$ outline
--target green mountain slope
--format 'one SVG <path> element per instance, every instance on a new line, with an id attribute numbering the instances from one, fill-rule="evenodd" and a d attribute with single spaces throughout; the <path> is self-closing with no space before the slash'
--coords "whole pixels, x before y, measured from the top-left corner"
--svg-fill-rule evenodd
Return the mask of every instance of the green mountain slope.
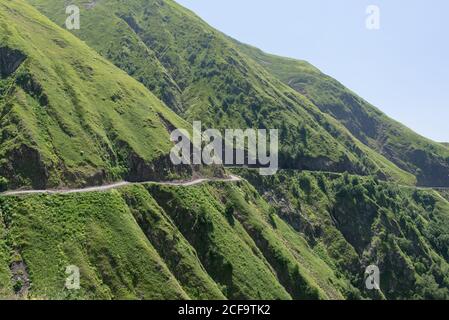
<path id="1" fill-rule="evenodd" d="M 252 47 L 242 44 L 238 44 L 240 49 L 250 56 L 272 74 L 297 91 L 306 96 L 322 111 L 331 115 L 340 122 L 358 139 L 366 145 L 380 153 L 402 169 L 415 175 L 418 180 L 418 184 L 426 186 L 449 186 L 449 151 L 441 145 L 417 134 L 403 125 L 389 118 L 379 110 L 346 88 L 334 79 L 324 74 L 307 62 L 270 55 Z"/>
<path id="2" fill-rule="evenodd" d="M 215 183 L 196 187 L 172 187 L 152 185 L 126 187 L 109 192 L 51 196 L 0 197 L 1 228 L 0 287 L 3 297 L 17 295 L 29 298 L 99 298 L 164 299 L 168 298 L 219 299 L 225 298 L 242 299 L 342 299 L 350 284 L 336 277 L 334 271 L 311 250 L 303 238 L 284 222 L 270 212 L 270 208 L 248 183 L 238 185 Z M 64 289 L 67 265 L 75 265 L 80 268 L 82 289 L 76 292 Z M 21 274 L 14 266 L 23 265 Z M 17 275 L 22 275 L 22 281 L 17 280 Z"/>
<path id="3" fill-rule="evenodd" d="M 449 214 L 449 202 L 435 191 L 404 187 L 367 178 L 347 175 L 311 172 L 283 171 L 272 177 L 261 177 L 255 171 L 235 170 L 253 184 L 278 215 L 298 232 L 304 235 L 311 247 L 325 261 L 348 279 L 359 291 L 353 298 L 367 297 L 372 298 L 403 299 L 449 299 L 449 254 L 448 250 Z M 370 265 L 377 265 L 380 270 L 380 281 L 381 293 L 377 295 L 365 289 L 365 268 Z"/>
<path id="4" fill-rule="evenodd" d="M 164 105 L 142 85 L 98 55 L 77 38 L 55 25 L 33 8 L 22 1 L 1 1 L 0 6 L 0 48 L 1 52 L 0 107 L 0 176 L 8 178 L 11 188 L 22 186 L 42 188 L 64 185 L 85 185 L 99 184 L 124 177 L 133 180 L 159 179 L 170 175 L 170 161 L 167 155 L 172 146 L 169 134 L 170 129 L 176 127 L 189 128 L 188 124 L 184 122 Z"/>
<path id="5" fill-rule="evenodd" d="M 278 128 L 281 132 L 280 165 L 285 168 L 337 171 L 347 171 L 360 174 L 373 174 L 383 178 L 390 178 L 405 184 L 415 184 L 414 177 L 358 141 L 341 125 L 331 117 L 321 112 L 307 98 L 288 87 L 241 52 L 235 44 L 225 36 L 209 26 L 191 12 L 169 0 L 132 1 L 104 0 L 88 4 L 84 1 L 74 1 L 81 9 L 81 29 L 73 32 L 79 37 L 115 64 L 143 83 L 183 117 L 188 121 L 201 120 L 206 128 Z M 62 27 L 66 18 L 63 9 L 66 1 L 60 0 L 30 0 L 30 2 Z M 161 70 L 164 75 L 155 82 L 148 68 Z M 166 99 L 164 92 L 181 99 Z M 172 94 L 173 82 L 178 92 Z"/>
<path id="6" fill-rule="evenodd" d="M 274 177 L 260 177 L 255 170 L 236 170 L 257 187 L 258 191 L 246 181 L 234 183 L 210 183 L 189 187 L 148 184 L 123 187 L 113 191 L 62 195 L 0 196 L 0 296 L 45 299 L 65 298 L 140 299 L 348 299 L 446 299 L 449 294 L 448 262 L 449 216 L 449 202 L 435 192 L 406 187 L 399 187 L 370 178 L 336 174 L 284 171 Z M 364 272 L 367 265 L 379 265 L 381 293 L 365 290 Z M 80 267 L 81 290 L 65 290 L 66 268 L 69 264 Z"/>
<path id="7" fill-rule="evenodd" d="M 73 35 L 57 26 L 32 7 L 20 1 L 0 1 L 0 190 L 8 178 L 10 187 L 48 188 L 54 186 L 91 185 L 124 178 L 132 180 L 166 179 L 192 172 L 172 167 L 166 156 L 170 149 L 169 130 L 190 125 L 185 120 L 202 120 L 205 126 L 279 128 L 281 132 L 281 162 L 285 168 L 336 171 L 330 172 L 283 170 L 271 177 L 261 177 L 253 170 L 231 169 L 248 181 L 205 183 L 193 186 L 170 186 L 153 183 L 131 185 L 103 192 L 50 195 L 8 196 L 0 193 L 0 298 L 59 299 L 449 299 L 449 193 L 401 185 L 435 182 L 428 165 L 444 175 L 445 146 L 425 140 L 392 121 L 308 65 L 266 55 L 240 44 L 209 27 L 191 12 L 168 0 L 125 0 L 73 1 L 81 6 L 81 29 Z M 29 0 L 61 27 L 65 19 L 65 0 Z M 365 269 L 373 263 L 380 268 L 380 292 L 367 291 L 365 285 Z M 371 121 L 391 135 L 379 149 L 363 121 Z M 81 290 L 66 289 L 67 266 L 80 268 Z M 425 153 L 422 163 L 409 157 L 397 158 L 385 151 L 396 146 L 406 155 L 409 147 Z M 344 109 L 353 122 L 332 112 L 329 100 Z M 361 105 L 346 102 L 343 93 Z M 348 171 L 359 175 L 341 174 L 337 172 Z M 400 184 L 379 180 L 392 179 Z"/>
<path id="8" fill-rule="evenodd" d="M 9 260 L 12 275 L 21 275 L 24 281 L 12 281 L 10 297 L 19 291 L 21 297 L 47 299 L 83 298 L 98 299 L 182 299 L 188 297 L 155 249 L 147 240 L 136 223 L 123 200 L 115 192 L 110 194 L 87 194 L 82 196 L 49 198 L 45 200 L 41 197 L 22 199 L 2 199 L 2 218 L 7 230 L 5 240 L 10 253 Z M 75 265 L 81 269 L 81 290 L 72 292 L 63 289 L 67 275 L 65 271 L 68 265 Z M 25 272 L 20 272 L 13 266 L 23 264 Z"/>

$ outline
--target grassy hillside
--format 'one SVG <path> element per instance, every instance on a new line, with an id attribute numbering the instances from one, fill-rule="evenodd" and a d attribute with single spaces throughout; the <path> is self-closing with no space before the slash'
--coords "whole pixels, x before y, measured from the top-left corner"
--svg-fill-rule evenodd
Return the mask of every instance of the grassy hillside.
<path id="1" fill-rule="evenodd" d="M 297 91 L 306 96 L 322 111 L 332 116 L 345 126 L 356 138 L 394 163 L 402 169 L 415 175 L 418 180 L 418 184 L 426 186 L 449 186 L 449 150 L 440 144 L 422 137 L 403 125 L 389 118 L 379 110 L 346 88 L 337 81 L 324 74 L 307 62 L 270 55 L 252 47 L 242 44 L 238 44 L 240 49 L 251 57 L 268 71 Z"/>
<path id="2" fill-rule="evenodd" d="M 157 179 L 173 175 L 167 155 L 172 145 L 169 136 L 169 129 L 176 127 L 189 127 L 143 86 L 96 53 L 77 38 L 54 24 L 23 1 L 1 1 L 0 6 L 0 39 L 2 54 L 0 90 L 0 175 L 8 179 L 10 188 L 25 186 L 40 188 L 68 185 L 91 185 L 124 178 L 134 180 Z"/>
<path id="3" fill-rule="evenodd" d="M 130 186 L 102 193 L 0 197 L 0 291 L 2 297 L 42 298 L 162 299 L 359 299 L 364 298 L 385 299 L 443 299 L 449 296 L 448 260 L 449 218 L 449 202 L 435 192 L 395 186 L 368 178 L 347 175 L 285 171 L 274 177 L 260 177 L 256 171 L 237 170 L 259 188 L 255 190 L 248 182 L 228 183 L 208 183 L 194 187 L 163 186 L 152 184 Z M 377 294 L 366 290 L 364 284 L 364 270 L 370 264 L 377 264 L 381 271 L 381 292 Z M 64 289 L 67 265 L 77 265 L 81 272 L 81 289 L 73 291 Z"/>
<path id="4" fill-rule="evenodd" d="M 331 117 L 322 113 L 305 97 L 281 82 L 248 57 L 228 38 L 205 23 L 194 14 L 170 0 L 130 1 L 104 0 L 89 4 L 84 1 L 72 1 L 80 6 L 82 19 L 80 30 L 73 33 L 149 88 L 186 120 L 201 120 L 206 128 L 279 128 L 281 141 L 280 158 L 281 166 L 287 168 L 338 171 L 348 171 L 360 174 L 371 174 L 413 185 L 417 181 L 412 174 L 406 172 L 358 141 L 340 124 Z M 59 25 L 63 27 L 66 17 L 64 12 L 65 0 L 30 0 L 30 2 Z M 158 70 L 163 76 L 154 79 L 155 73 L 148 70 Z"/>
<path id="5" fill-rule="evenodd" d="M 449 278 L 447 274 L 449 270 L 448 240 L 449 224 L 449 202 L 435 191 L 403 187 L 369 178 L 329 173 L 303 172 L 284 171 L 274 177 L 261 177 L 255 171 L 237 170 L 239 174 L 244 176 L 254 185 L 266 201 L 275 208 L 275 212 L 299 233 L 304 234 L 309 244 L 320 257 L 344 275 L 360 292 L 354 297 L 386 298 L 391 299 L 449 299 Z M 381 296 L 374 296 L 364 287 L 364 272 L 366 267 L 373 264 L 377 265 L 381 272 Z"/>
<path id="6" fill-rule="evenodd" d="M 58 186 L 92 185 L 120 179 L 139 181 L 165 179 L 191 174 L 193 168 L 173 168 L 167 155 L 172 145 L 168 134 L 174 127 L 188 128 L 191 120 L 201 120 L 206 128 L 278 128 L 280 132 L 280 159 L 283 169 L 275 176 L 263 177 L 253 170 L 231 169 L 248 181 L 205 183 L 193 186 L 172 186 L 150 183 L 130 185 L 109 191 L 54 195 L 0 196 L 0 298 L 62 299 L 449 299 L 449 194 L 405 185 L 446 184 L 449 148 L 425 139 L 392 120 L 307 63 L 268 55 L 228 38 L 171 0 L 124 0 L 72 1 L 81 7 L 81 29 L 71 34 L 63 28 L 66 0 L 28 0 L 55 22 L 51 21 L 23 0 L 0 2 L 0 189 L 20 187 L 46 188 Z M 364 269 L 373 263 L 381 269 L 381 292 L 366 291 Z M 81 290 L 65 289 L 67 266 L 78 265 L 81 273 Z"/>
<path id="7" fill-rule="evenodd" d="M 0 288 L 3 296 L 52 299 L 57 298 L 96 298 L 165 299 L 169 298 L 216 299 L 230 298 L 237 299 L 342 299 L 350 286 L 345 280 L 337 278 L 335 272 L 309 248 L 303 237 L 271 212 L 270 208 L 247 182 L 239 185 L 214 183 L 195 187 L 174 187 L 151 185 L 126 187 L 111 192 L 48 196 L 0 197 L 0 203 L 2 224 L 0 266 Z M 81 273 L 81 291 L 64 290 L 65 269 L 69 265 L 79 266 Z M 17 264 L 22 266 L 23 280 L 17 280 Z"/>
<path id="8" fill-rule="evenodd" d="M 86 194 L 82 196 L 44 198 L 39 196 L 23 199 L 2 199 L 2 219 L 6 226 L 7 231 L 4 237 L 10 255 L 6 261 L 12 266 L 16 263 L 25 264 L 28 277 L 28 293 L 22 297 L 44 299 L 79 298 L 102 299 L 179 299 L 189 297 L 172 274 L 153 246 L 148 241 L 135 221 L 128 208 L 117 192 L 101 194 Z M 66 275 L 65 270 L 68 265 L 77 265 L 81 272 L 81 290 L 72 292 L 64 289 Z M 12 294 L 21 290 L 25 282 L 13 281 L 12 286 L 15 290 Z"/>

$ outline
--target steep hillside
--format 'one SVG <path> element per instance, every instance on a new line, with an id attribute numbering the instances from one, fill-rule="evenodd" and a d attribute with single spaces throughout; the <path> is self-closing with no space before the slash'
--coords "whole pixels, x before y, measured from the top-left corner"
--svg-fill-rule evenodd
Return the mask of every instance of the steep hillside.
<path id="1" fill-rule="evenodd" d="M 349 283 L 337 277 L 334 271 L 311 250 L 301 235 L 271 213 L 270 208 L 247 183 L 232 184 L 212 183 L 194 187 L 176 187 L 152 185 L 132 186 L 108 192 L 50 196 L 0 197 L 0 245 L 0 288 L 1 296 L 19 296 L 29 298 L 99 298 L 164 299 L 168 298 L 219 299 L 227 298 L 242 299 L 341 299 L 350 288 Z M 65 268 L 73 264 L 80 268 L 82 289 L 78 291 L 64 290 Z"/>
<path id="2" fill-rule="evenodd" d="M 324 74 L 307 62 L 270 55 L 250 46 L 238 43 L 240 49 L 250 56 L 272 74 L 297 91 L 306 96 L 322 111 L 331 115 L 340 122 L 356 137 L 366 145 L 380 153 L 402 169 L 413 174 L 417 177 L 419 185 L 428 186 L 449 186 L 449 150 L 440 144 L 422 137 L 403 125 L 389 118 L 379 110 L 346 88 L 334 79 Z"/>
<path id="3" fill-rule="evenodd" d="M 368 178 L 347 175 L 285 171 L 274 177 L 260 177 L 256 171 L 237 170 L 257 186 L 263 197 L 247 182 L 217 182 L 187 187 L 150 184 L 127 186 L 113 191 L 58 195 L 0 196 L 0 297 L 15 297 L 45 299 L 65 298 L 140 299 L 352 299 L 370 298 L 379 299 L 446 299 L 449 294 L 448 262 L 449 216 L 449 203 L 435 192 L 395 186 Z M 381 293 L 365 290 L 364 272 L 367 265 L 379 265 Z M 65 290 L 66 268 L 70 265 L 79 266 L 81 275 L 81 290 Z"/>
<path id="4" fill-rule="evenodd" d="M 136 223 L 122 199 L 115 192 L 110 194 L 88 194 L 84 196 L 44 198 L 38 196 L 26 199 L 2 199 L 2 222 L 7 231 L 3 233 L 2 243 L 8 248 L 7 259 L 2 262 L 10 265 L 6 284 L 2 283 L 2 288 L 9 289 L 9 297 L 16 295 L 23 298 L 56 299 L 75 299 L 79 298 L 102 299 L 186 299 L 188 295 L 170 272 L 168 268 L 155 249 L 147 240 Z M 69 265 L 76 265 L 81 271 L 81 290 L 72 292 L 64 289 L 66 275 L 65 270 Z"/>
<path id="5" fill-rule="evenodd" d="M 331 266 L 343 274 L 360 292 L 361 296 L 373 298 L 402 299 L 449 299 L 449 251 L 449 202 L 435 191 L 404 187 L 367 178 L 347 175 L 311 172 L 284 171 L 273 177 L 261 177 L 254 171 L 236 170 L 254 185 L 266 201 L 274 208 L 274 212 L 298 232 L 304 235 L 312 249 Z M 368 265 L 377 265 L 380 270 L 381 295 L 375 295 L 365 289 L 364 272 Z"/>
<path id="6" fill-rule="evenodd" d="M 250 169 L 230 169 L 247 180 L 180 186 L 157 183 L 133 184 L 101 192 L 11 196 L 0 194 L 0 298 L 57 299 L 449 299 L 449 198 L 447 190 L 433 191 L 404 184 L 445 185 L 449 147 L 424 139 L 389 118 L 307 63 L 268 55 L 228 38 L 171 0 L 124 0 L 72 1 L 81 7 L 81 29 L 71 34 L 62 28 L 65 18 L 65 0 L 29 0 L 40 12 L 23 0 L 0 1 L 0 189 L 22 187 L 42 188 L 100 184 L 121 178 L 136 181 L 167 179 L 192 175 L 193 167 L 174 168 L 167 156 L 172 145 L 168 132 L 177 127 L 188 128 L 191 120 L 201 120 L 204 127 L 227 128 L 278 128 L 280 132 L 280 162 L 285 169 L 267 178 Z M 368 291 L 365 286 L 365 267 L 375 264 L 380 268 L 380 291 Z M 77 291 L 65 288 L 67 266 L 79 266 L 82 286 Z"/>
<path id="7" fill-rule="evenodd" d="M 347 171 L 360 174 L 372 174 L 384 178 L 390 178 L 405 184 L 415 184 L 415 178 L 361 143 L 334 119 L 322 113 L 307 98 L 291 89 L 239 51 L 238 47 L 224 35 L 209 26 L 191 12 L 169 0 L 132 1 L 112 0 L 104 0 L 96 2 L 72 1 L 81 7 L 81 29 L 73 32 L 107 58 L 147 86 L 187 121 L 201 120 L 206 128 L 275 128 L 280 130 L 280 164 L 285 168 L 337 171 Z M 62 27 L 66 18 L 64 0 L 30 0 L 30 2 Z M 158 70 L 164 75 L 155 80 L 154 73 L 147 70 Z"/>
<path id="8" fill-rule="evenodd" d="M 1 1 L 0 9 L 0 175 L 9 180 L 9 188 L 31 186 L 35 188 L 45 188 L 64 185 L 94 185 L 117 179 L 145 180 L 165 178 L 175 173 L 167 156 L 172 146 L 169 131 L 175 127 L 190 127 L 164 105 L 142 85 L 101 57 L 77 38 L 54 24 L 23 1 Z"/>

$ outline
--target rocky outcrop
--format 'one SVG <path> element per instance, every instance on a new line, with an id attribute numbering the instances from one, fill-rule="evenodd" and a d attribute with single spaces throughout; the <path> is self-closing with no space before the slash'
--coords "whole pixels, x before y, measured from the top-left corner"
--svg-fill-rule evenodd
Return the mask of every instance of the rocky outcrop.
<path id="1" fill-rule="evenodd" d="M 47 95 L 44 91 L 41 85 L 31 74 L 27 72 L 23 72 L 17 76 L 16 83 L 27 93 L 38 101 L 41 106 L 47 106 L 49 102 L 49 99 Z"/>
<path id="2" fill-rule="evenodd" d="M 0 47 L 0 76 L 2 79 L 6 78 L 16 71 L 26 58 L 26 56 L 21 52 L 17 50 L 6 47 Z"/>
<path id="3" fill-rule="evenodd" d="M 44 163 L 40 154 L 36 149 L 24 144 L 23 144 L 18 147 L 9 151 L 6 155 L 5 159 L 9 159 L 0 168 L 0 175 L 8 179 L 9 183 L 8 187 L 12 189 L 18 188 L 23 186 L 25 182 L 35 189 L 45 189 L 47 186 L 49 175 L 48 169 Z"/>

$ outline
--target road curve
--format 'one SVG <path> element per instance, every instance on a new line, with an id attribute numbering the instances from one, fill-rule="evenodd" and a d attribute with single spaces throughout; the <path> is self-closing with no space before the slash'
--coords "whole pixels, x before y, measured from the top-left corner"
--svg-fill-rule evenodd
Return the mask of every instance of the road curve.
<path id="1" fill-rule="evenodd" d="M 73 189 L 47 190 L 23 190 L 11 191 L 0 193 L 1 196 L 16 196 L 20 195 L 43 194 L 67 194 L 78 193 L 97 192 L 106 191 L 119 188 L 125 186 L 130 185 L 150 183 L 159 185 L 178 186 L 193 186 L 208 182 L 235 182 L 240 181 L 243 179 L 235 175 L 229 175 L 228 178 L 219 179 L 217 178 L 200 178 L 192 180 L 186 181 L 163 182 L 147 181 L 135 183 L 124 181 L 106 185 L 92 187 Z"/>

